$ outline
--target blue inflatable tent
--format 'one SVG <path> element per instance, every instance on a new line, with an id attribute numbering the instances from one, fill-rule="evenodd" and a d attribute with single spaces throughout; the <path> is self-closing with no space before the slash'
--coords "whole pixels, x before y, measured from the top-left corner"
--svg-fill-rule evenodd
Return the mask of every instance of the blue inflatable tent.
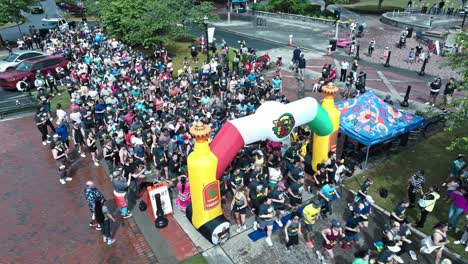
<path id="1" fill-rule="evenodd" d="M 386 103 L 378 97 L 370 90 L 360 96 L 347 100 L 336 102 L 335 106 L 341 113 L 340 127 L 339 131 L 353 139 L 367 146 L 366 165 L 369 147 L 396 137 L 407 132 L 414 130 L 422 126 L 424 122 L 424 118 L 401 110 L 392 105 Z"/>

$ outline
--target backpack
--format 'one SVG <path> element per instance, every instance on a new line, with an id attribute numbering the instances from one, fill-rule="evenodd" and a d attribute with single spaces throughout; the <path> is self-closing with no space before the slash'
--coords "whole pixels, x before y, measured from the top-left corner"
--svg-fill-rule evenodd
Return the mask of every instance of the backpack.
<path id="1" fill-rule="evenodd" d="M 382 198 L 386 198 L 388 195 L 388 190 L 382 187 L 382 188 L 379 189 L 379 193 Z"/>

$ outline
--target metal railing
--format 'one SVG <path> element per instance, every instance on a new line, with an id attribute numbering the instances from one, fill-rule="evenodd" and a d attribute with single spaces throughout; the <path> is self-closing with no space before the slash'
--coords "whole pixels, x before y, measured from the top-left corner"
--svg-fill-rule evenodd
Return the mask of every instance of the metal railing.
<path id="1" fill-rule="evenodd" d="M 260 11 L 255 11 L 255 16 L 262 17 L 290 20 L 293 21 L 298 21 L 311 23 L 315 23 L 334 24 L 336 20 L 328 19 L 311 17 L 293 14 L 279 12 L 275 13 Z M 341 21 L 340 24 L 343 27 L 348 27 L 350 23 Z M 246 14 L 250 15 L 254 15 L 253 14 L 252 10 L 248 10 L 247 9 Z"/>

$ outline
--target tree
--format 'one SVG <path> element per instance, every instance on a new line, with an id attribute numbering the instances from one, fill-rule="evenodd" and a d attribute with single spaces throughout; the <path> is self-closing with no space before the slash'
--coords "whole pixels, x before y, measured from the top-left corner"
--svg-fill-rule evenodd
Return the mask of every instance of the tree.
<path id="1" fill-rule="evenodd" d="M 459 33 L 454 40 L 458 47 L 458 53 L 447 55 L 448 62 L 452 69 L 460 74 L 462 78 L 459 89 L 467 89 L 466 85 L 468 84 L 468 67 L 465 65 L 468 65 L 468 34 L 464 33 Z M 466 126 L 468 119 L 468 100 L 466 97 L 455 103 L 453 105 L 456 111 L 450 112 L 446 115 L 447 123 L 446 131 L 451 132 L 456 129 L 462 128 Z M 450 150 L 460 149 L 458 150 L 468 150 L 468 136 L 456 137 L 447 148 Z"/>
<path id="2" fill-rule="evenodd" d="M 28 5 L 29 6 L 37 2 L 37 0 L 1 0 L 0 3 L 0 23 L 17 22 L 17 23 L 23 19 L 23 17 L 21 13 L 21 11 L 28 11 L 29 9 Z"/>
<path id="3" fill-rule="evenodd" d="M 97 14 L 104 26 L 106 26 L 110 35 L 120 39 L 129 44 L 134 45 L 141 45 L 148 47 L 153 44 L 158 44 L 187 35 L 187 26 L 192 25 L 201 26 L 205 15 L 209 16 L 214 9 L 213 5 L 208 2 L 202 2 L 198 5 L 193 5 L 190 0 L 111 0 L 101 0 L 102 4 L 99 4 Z"/>

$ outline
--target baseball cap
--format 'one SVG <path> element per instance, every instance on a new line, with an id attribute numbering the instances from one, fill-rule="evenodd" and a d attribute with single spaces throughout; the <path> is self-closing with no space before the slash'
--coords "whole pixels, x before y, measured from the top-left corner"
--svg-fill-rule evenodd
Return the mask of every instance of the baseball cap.
<path id="1" fill-rule="evenodd" d="M 333 227 L 339 228 L 343 227 L 342 226 L 341 222 L 335 219 L 334 218 L 331 222 Z"/>

